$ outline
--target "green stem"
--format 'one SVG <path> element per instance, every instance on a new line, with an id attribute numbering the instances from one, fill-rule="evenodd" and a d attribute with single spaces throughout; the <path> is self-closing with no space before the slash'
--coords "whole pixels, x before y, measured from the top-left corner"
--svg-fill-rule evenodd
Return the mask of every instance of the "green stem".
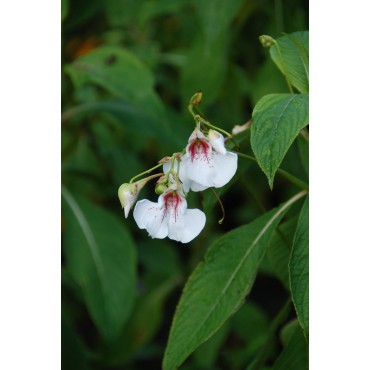
<path id="1" fill-rule="evenodd" d="M 225 212 L 222 202 L 220 198 L 214 189 L 215 188 L 210 188 L 218 201 L 222 211 L 222 218 L 217 222 L 220 224 L 222 224 L 224 220 L 225 216 Z"/>
<path id="2" fill-rule="evenodd" d="M 309 188 L 308 184 L 292 175 L 286 171 L 279 168 L 276 172 L 289 181 L 294 184 L 301 188 L 301 189 L 308 190 Z M 241 157 L 257 163 L 258 163 L 256 158 L 252 156 L 243 153 L 235 152 L 234 153 Z"/>
<path id="3" fill-rule="evenodd" d="M 193 105 L 189 104 L 188 107 L 188 109 L 191 114 L 196 122 L 200 122 L 209 127 L 210 128 L 222 133 L 229 138 L 230 138 L 236 147 L 237 148 L 239 148 L 239 146 L 237 142 L 234 139 L 233 135 L 226 131 L 218 127 L 213 125 L 208 121 L 201 116 L 201 115 L 194 112 L 194 109 L 196 109 Z"/>
<path id="4" fill-rule="evenodd" d="M 162 164 L 164 163 L 161 163 L 157 165 L 150 169 L 139 174 L 135 176 L 130 180 L 130 184 L 137 178 L 143 176 L 143 175 L 148 174 L 154 170 L 164 165 Z"/>

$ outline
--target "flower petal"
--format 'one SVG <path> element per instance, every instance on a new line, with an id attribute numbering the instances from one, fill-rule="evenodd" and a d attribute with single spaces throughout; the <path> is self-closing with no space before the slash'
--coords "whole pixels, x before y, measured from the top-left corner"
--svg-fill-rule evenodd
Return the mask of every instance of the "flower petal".
<path id="1" fill-rule="evenodd" d="M 220 133 L 214 130 L 210 129 L 208 133 L 208 136 L 209 142 L 215 151 L 221 154 L 225 155 L 227 151 L 226 150 L 224 142 L 224 136 Z"/>
<path id="2" fill-rule="evenodd" d="M 212 151 L 209 156 L 209 160 L 192 160 L 186 155 L 183 161 L 184 169 L 184 173 L 185 177 L 180 179 L 184 182 L 186 181 L 186 177 L 196 183 L 203 186 L 205 188 L 201 190 L 203 190 L 209 187 L 213 187 L 213 179 L 215 175 L 214 170 L 215 172 L 213 157 L 214 152 Z M 198 191 L 200 190 L 195 190 L 191 187 L 193 191 Z"/>
<path id="3" fill-rule="evenodd" d="M 228 183 L 235 174 L 237 169 L 237 165 L 238 157 L 236 153 L 228 152 L 224 155 L 218 153 L 214 153 L 214 158 L 215 176 L 213 180 L 213 186 L 217 188 L 223 186 Z"/>
<path id="4" fill-rule="evenodd" d="M 183 215 L 176 220 L 171 220 L 168 224 L 168 236 L 170 239 L 178 241 L 182 243 L 187 243 L 194 239 L 201 232 L 205 225 L 206 217 L 204 213 L 198 209 L 187 209 Z"/>
<path id="5" fill-rule="evenodd" d="M 140 229 L 146 229 L 151 237 L 154 238 L 162 239 L 168 236 L 168 230 L 167 219 L 163 216 L 164 212 L 162 207 L 157 203 L 152 202 L 145 199 L 138 202 L 135 207 L 133 214 L 135 220 L 137 224 Z"/>

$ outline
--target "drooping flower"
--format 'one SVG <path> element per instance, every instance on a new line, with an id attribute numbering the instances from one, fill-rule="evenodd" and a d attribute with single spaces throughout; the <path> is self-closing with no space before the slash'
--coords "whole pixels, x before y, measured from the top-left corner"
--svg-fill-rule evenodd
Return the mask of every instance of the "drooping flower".
<path id="1" fill-rule="evenodd" d="M 133 214 L 135 221 L 140 229 L 146 229 L 152 238 L 162 239 L 168 236 L 170 239 L 178 241 L 182 243 L 187 243 L 194 239 L 201 231 L 205 225 L 206 217 L 204 213 L 198 209 L 187 209 L 187 203 L 181 189 L 177 189 L 176 185 L 171 185 L 164 193 L 160 195 L 157 203 L 145 199 L 137 202 Z"/>
<path id="2" fill-rule="evenodd" d="M 234 175 L 237 169 L 237 162 L 238 158 L 236 154 L 226 150 L 224 143 L 224 138 L 222 134 L 214 130 L 210 129 L 206 137 L 200 130 L 196 128 L 190 137 L 186 149 L 186 153 L 181 158 L 181 162 L 179 172 L 179 176 L 185 191 L 188 192 L 190 188 L 194 192 L 202 191 L 210 187 L 220 188 L 229 182 Z M 165 174 L 170 170 L 170 163 L 165 163 L 163 167 Z"/>
<path id="3" fill-rule="evenodd" d="M 118 190 L 118 195 L 121 205 L 124 210 L 125 218 L 127 218 L 130 211 L 133 205 L 134 205 L 141 190 L 147 183 L 150 180 L 155 177 L 158 177 L 158 175 L 153 175 L 133 183 L 125 183 L 120 186 Z"/>

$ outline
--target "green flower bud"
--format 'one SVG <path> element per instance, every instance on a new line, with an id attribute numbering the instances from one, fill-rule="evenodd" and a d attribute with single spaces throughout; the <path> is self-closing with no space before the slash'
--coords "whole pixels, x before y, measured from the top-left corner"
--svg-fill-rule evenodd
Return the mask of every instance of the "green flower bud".
<path id="1" fill-rule="evenodd" d="M 202 91 L 198 91 L 198 92 L 194 94 L 190 100 L 190 105 L 196 106 L 200 105 L 200 104 L 202 100 Z"/>
<path id="2" fill-rule="evenodd" d="M 272 45 L 276 43 L 275 39 L 274 39 L 270 36 L 266 35 L 262 35 L 258 37 L 263 47 L 270 47 Z"/>
<path id="3" fill-rule="evenodd" d="M 155 193 L 159 195 L 161 195 L 167 188 L 167 186 L 165 184 L 161 183 L 157 183 L 155 186 Z"/>

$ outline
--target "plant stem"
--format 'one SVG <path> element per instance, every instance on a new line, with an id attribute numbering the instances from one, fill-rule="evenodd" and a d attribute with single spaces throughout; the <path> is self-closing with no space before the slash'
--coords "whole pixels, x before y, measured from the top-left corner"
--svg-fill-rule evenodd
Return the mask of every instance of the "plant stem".
<path id="1" fill-rule="evenodd" d="M 154 170 L 164 165 L 162 164 L 164 163 L 159 163 L 159 164 L 150 169 L 139 174 L 135 176 L 130 180 L 130 184 L 137 178 L 142 176 L 146 174 L 148 174 Z"/>
<path id="2" fill-rule="evenodd" d="M 308 184 L 294 176 L 286 171 L 279 168 L 276 172 L 277 173 L 286 178 L 287 180 L 301 188 L 301 189 L 308 190 L 309 188 Z M 241 157 L 252 161 L 258 163 L 255 157 L 243 153 L 237 152 L 233 152 L 236 154 Z"/>
<path id="3" fill-rule="evenodd" d="M 222 202 L 220 198 L 214 189 L 215 188 L 210 188 L 218 201 L 222 211 L 222 218 L 217 222 L 220 224 L 222 224 L 224 220 L 225 216 L 225 212 Z"/>

